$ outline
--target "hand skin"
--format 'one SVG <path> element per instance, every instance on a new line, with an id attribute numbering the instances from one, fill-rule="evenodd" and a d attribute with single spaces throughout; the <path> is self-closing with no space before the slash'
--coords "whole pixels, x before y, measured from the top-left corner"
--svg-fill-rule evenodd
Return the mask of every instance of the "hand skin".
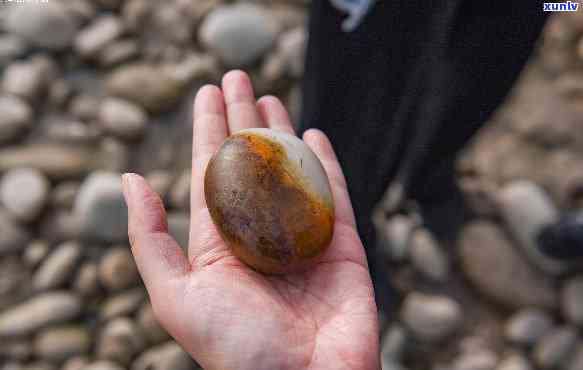
<path id="1" fill-rule="evenodd" d="M 204 201 L 203 182 L 205 168 L 210 158 L 229 134 L 251 127 L 265 127 L 294 133 L 286 110 L 276 97 L 266 96 L 256 102 L 249 77 L 241 71 L 232 71 L 223 76 L 222 89 L 209 85 L 200 89 L 194 102 L 194 128 L 192 168 L 190 240 L 187 257 L 168 231 L 163 203 L 141 176 L 134 174 L 124 174 L 122 183 L 129 213 L 129 236 L 133 255 L 150 297 L 156 317 L 164 327 L 202 367 L 208 370 L 219 369 L 257 370 L 342 369 L 376 370 L 380 368 L 378 356 L 378 321 L 372 285 L 362 244 L 355 228 L 355 221 L 343 174 L 330 143 L 324 134 L 317 130 L 308 130 L 303 138 L 320 159 L 330 179 L 335 203 L 335 229 L 332 243 L 319 262 L 307 271 L 283 276 L 265 276 L 251 269 L 235 257 L 221 239 L 212 222 Z"/>

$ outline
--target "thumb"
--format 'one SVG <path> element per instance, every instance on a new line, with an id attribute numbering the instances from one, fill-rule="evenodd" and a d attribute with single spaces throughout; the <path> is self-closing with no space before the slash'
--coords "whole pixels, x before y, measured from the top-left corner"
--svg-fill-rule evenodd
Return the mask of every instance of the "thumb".
<path id="1" fill-rule="evenodd" d="M 160 197 L 156 194 L 142 177 L 136 174 L 127 173 L 122 176 L 123 193 L 128 207 L 128 234 L 133 255 L 140 274 L 151 296 L 156 296 L 156 290 L 164 286 L 169 280 L 184 276 L 189 270 L 188 262 L 182 250 L 175 240 L 168 233 L 165 210 Z"/>

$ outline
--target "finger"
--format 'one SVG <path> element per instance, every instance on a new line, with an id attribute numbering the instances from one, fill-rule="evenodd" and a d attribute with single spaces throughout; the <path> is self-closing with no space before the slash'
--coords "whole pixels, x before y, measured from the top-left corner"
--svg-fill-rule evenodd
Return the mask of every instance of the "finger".
<path id="1" fill-rule="evenodd" d="M 146 286 L 151 294 L 162 285 L 172 279 L 184 276 L 189 270 L 189 265 L 180 247 L 168 233 L 165 210 L 160 197 L 155 193 L 141 176 L 134 174 L 124 174 L 122 178 L 123 191 L 128 209 L 128 234 L 134 259 Z"/>
<path id="2" fill-rule="evenodd" d="M 273 96 L 264 96 L 258 100 L 257 105 L 258 110 L 263 121 L 268 127 L 277 130 L 286 132 L 295 135 L 295 131 L 294 129 L 287 111 L 279 99 Z"/>
<path id="3" fill-rule="evenodd" d="M 207 165 L 211 157 L 218 149 L 228 135 L 224 102 L 223 95 L 219 87 L 208 85 L 201 88 L 197 94 L 194 102 L 193 125 L 193 153 L 192 168 L 191 191 L 191 225 L 197 225 L 196 215 L 202 210 L 206 208 L 204 197 L 204 173 Z"/>
<path id="4" fill-rule="evenodd" d="M 227 73 L 223 78 L 222 83 L 222 87 L 225 99 L 227 110 L 227 120 L 230 134 L 247 128 L 264 127 L 264 126 L 256 106 L 256 102 L 251 82 L 247 74 L 243 71 L 235 70 Z"/>
<path id="5" fill-rule="evenodd" d="M 345 179 L 341 168 L 331 144 L 327 137 L 321 130 L 311 129 L 304 133 L 303 138 L 306 143 L 314 152 L 322 164 L 329 179 L 333 194 L 335 210 L 335 217 L 337 222 L 343 223 L 351 227 L 356 228 L 354 213 L 349 196 Z"/>

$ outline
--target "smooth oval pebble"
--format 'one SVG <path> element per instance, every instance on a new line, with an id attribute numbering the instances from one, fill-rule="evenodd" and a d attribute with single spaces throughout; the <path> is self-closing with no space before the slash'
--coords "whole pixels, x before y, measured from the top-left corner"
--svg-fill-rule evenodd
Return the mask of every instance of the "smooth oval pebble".
<path id="1" fill-rule="evenodd" d="M 205 196 L 207 205 L 213 221 L 222 237 L 237 257 L 250 266 L 263 273 L 286 273 L 306 268 L 325 250 L 332 240 L 334 221 L 334 206 L 329 181 L 319 160 L 307 145 L 298 138 L 283 132 L 261 128 L 256 128 L 241 131 L 229 137 L 211 159 L 205 174 Z"/>

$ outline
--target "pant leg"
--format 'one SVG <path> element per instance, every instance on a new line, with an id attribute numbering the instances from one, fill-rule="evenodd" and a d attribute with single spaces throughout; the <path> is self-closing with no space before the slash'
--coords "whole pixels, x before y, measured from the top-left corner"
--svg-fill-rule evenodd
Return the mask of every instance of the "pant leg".
<path id="1" fill-rule="evenodd" d="M 430 204 L 439 216 L 440 210 L 431 204 L 450 195 L 453 182 L 453 161 L 457 153 L 485 121 L 507 93 L 525 62 L 542 27 L 545 18 L 539 6 L 526 1 L 518 1 L 511 4 L 485 5 L 459 0 L 426 2 L 420 1 L 378 1 L 359 27 L 351 33 L 341 32 L 342 15 L 329 5 L 328 0 L 313 0 L 305 74 L 301 131 L 313 127 L 321 129 L 330 137 L 345 173 L 357 219 L 358 229 L 366 248 L 373 279 L 385 281 L 374 250 L 375 237 L 371 217 L 372 209 L 397 174 L 405 180 L 408 193 L 422 204 Z"/>
<path id="2" fill-rule="evenodd" d="M 372 209 L 394 176 L 411 131 L 404 118 L 414 112 L 415 99 L 410 99 L 408 104 L 403 104 L 404 91 L 421 92 L 423 78 L 419 73 L 415 73 L 417 61 L 424 50 L 423 43 L 428 37 L 427 24 L 435 13 L 444 13 L 446 0 L 429 8 L 422 6 L 422 0 L 408 1 L 377 1 L 360 26 L 354 32 L 346 33 L 341 30 L 342 14 L 332 7 L 328 0 L 313 0 L 309 28 L 309 37 L 304 80 L 303 109 L 300 132 L 313 127 L 323 130 L 330 138 L 344 171 L 356 216 L 359 233 L 365 246 L 379 306 L 389 309 L 392 293 L 387 289 L 389 278 L 382 260 L 376 256 L 374 227 L 370 219 Z M 397 111 L 404 117 L 398 122 L 393 118 Z"/>

